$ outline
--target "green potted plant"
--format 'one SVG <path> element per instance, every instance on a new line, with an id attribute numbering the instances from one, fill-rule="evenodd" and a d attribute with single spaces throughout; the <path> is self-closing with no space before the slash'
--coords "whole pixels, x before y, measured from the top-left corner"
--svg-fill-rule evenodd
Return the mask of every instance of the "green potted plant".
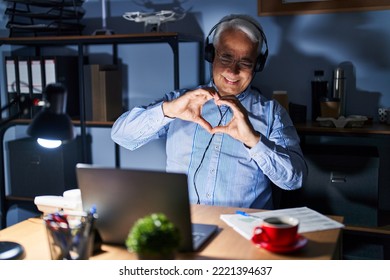
<path id="1" fill-rule="evenodd" d="M 126 246 L 129 251 L 137 253 L 139 259 L 173 259 L 180 243 L 180 236 L 179 231 L 175 225 L 162 213 L 153 213 L 137 220 L 131 229 L 125 242 Z"/>

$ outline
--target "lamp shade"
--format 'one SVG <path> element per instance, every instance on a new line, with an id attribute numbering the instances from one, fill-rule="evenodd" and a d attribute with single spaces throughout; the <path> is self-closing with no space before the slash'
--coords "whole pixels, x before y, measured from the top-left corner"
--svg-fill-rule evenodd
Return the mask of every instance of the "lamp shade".
<path id="1" fill-rule="evenodd" d="M 27 132 L 31 137 L 49 140 L 59 140 L 63 142 L 74 139 L 74 130 L 72 122 L 70 118 L 66 113 L 66 107 L 67 93 L 65 87 L 58 83 L 54 83 L 47 86 L 44 93 L 45 105 L 43 109 L 35 116 L 28 128 Z"/>

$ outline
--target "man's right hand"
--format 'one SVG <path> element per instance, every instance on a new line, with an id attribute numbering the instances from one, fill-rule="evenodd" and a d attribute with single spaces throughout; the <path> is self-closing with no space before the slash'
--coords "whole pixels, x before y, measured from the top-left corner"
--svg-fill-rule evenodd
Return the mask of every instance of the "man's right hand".
<path id="1" fill-rule="evenodd" d="M 165 116 L 171 118 L 178 118 L 183 120 L 195 122 L 201 126 L 209 132 L 212 130 L 212 126 L 201 116 L 202 107 L 208 100 L 213 99 L 216 94 L 218 94 L 214 88 L 200 88 L 195 90 L 186 92 L 185 94 L 176 99 L 169 101 L 167 101 L 162 104 L 162 108 Z"/>

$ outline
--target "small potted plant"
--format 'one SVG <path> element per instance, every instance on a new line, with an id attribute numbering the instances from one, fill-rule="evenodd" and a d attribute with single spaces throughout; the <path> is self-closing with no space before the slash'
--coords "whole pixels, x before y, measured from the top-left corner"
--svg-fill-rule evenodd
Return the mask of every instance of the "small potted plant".
<path id="1" fill-rule="evenodd" d="M 173 259 L 180 243 L 180 236 L 179 231 L 171 221 L 162 213 L 154 213 L 137 220 L 131 229 L 125 242 L 126 246 L 129 251 L 137 253 L 139 259 Z"/>

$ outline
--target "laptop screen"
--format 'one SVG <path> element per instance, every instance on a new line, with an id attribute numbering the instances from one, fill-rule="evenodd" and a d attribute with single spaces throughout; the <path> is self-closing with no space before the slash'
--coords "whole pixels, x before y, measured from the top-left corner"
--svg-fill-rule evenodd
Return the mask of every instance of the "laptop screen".
<path id="1" fill-rule="evenodd" d="M 84 210 L 87 210 L 94 206 L 96 209 L 98 217 L 96 224 L 98 230 L 104 243 L 124 245 L 129 232 L 131 228 L 138 219 L 153 213 L 162 213 L 166 215 L 168 219 L 178 227 L 181 235 L 181 240 L 180 251 L 193 251 L 191 216 L 187 183 L 187 176 L 183 174 L 168 173 L 164 172 L 102 167 L 86 164 L 77 164 L 76 171 L 78 183 L 81 193 L 82 201 Z"/>

